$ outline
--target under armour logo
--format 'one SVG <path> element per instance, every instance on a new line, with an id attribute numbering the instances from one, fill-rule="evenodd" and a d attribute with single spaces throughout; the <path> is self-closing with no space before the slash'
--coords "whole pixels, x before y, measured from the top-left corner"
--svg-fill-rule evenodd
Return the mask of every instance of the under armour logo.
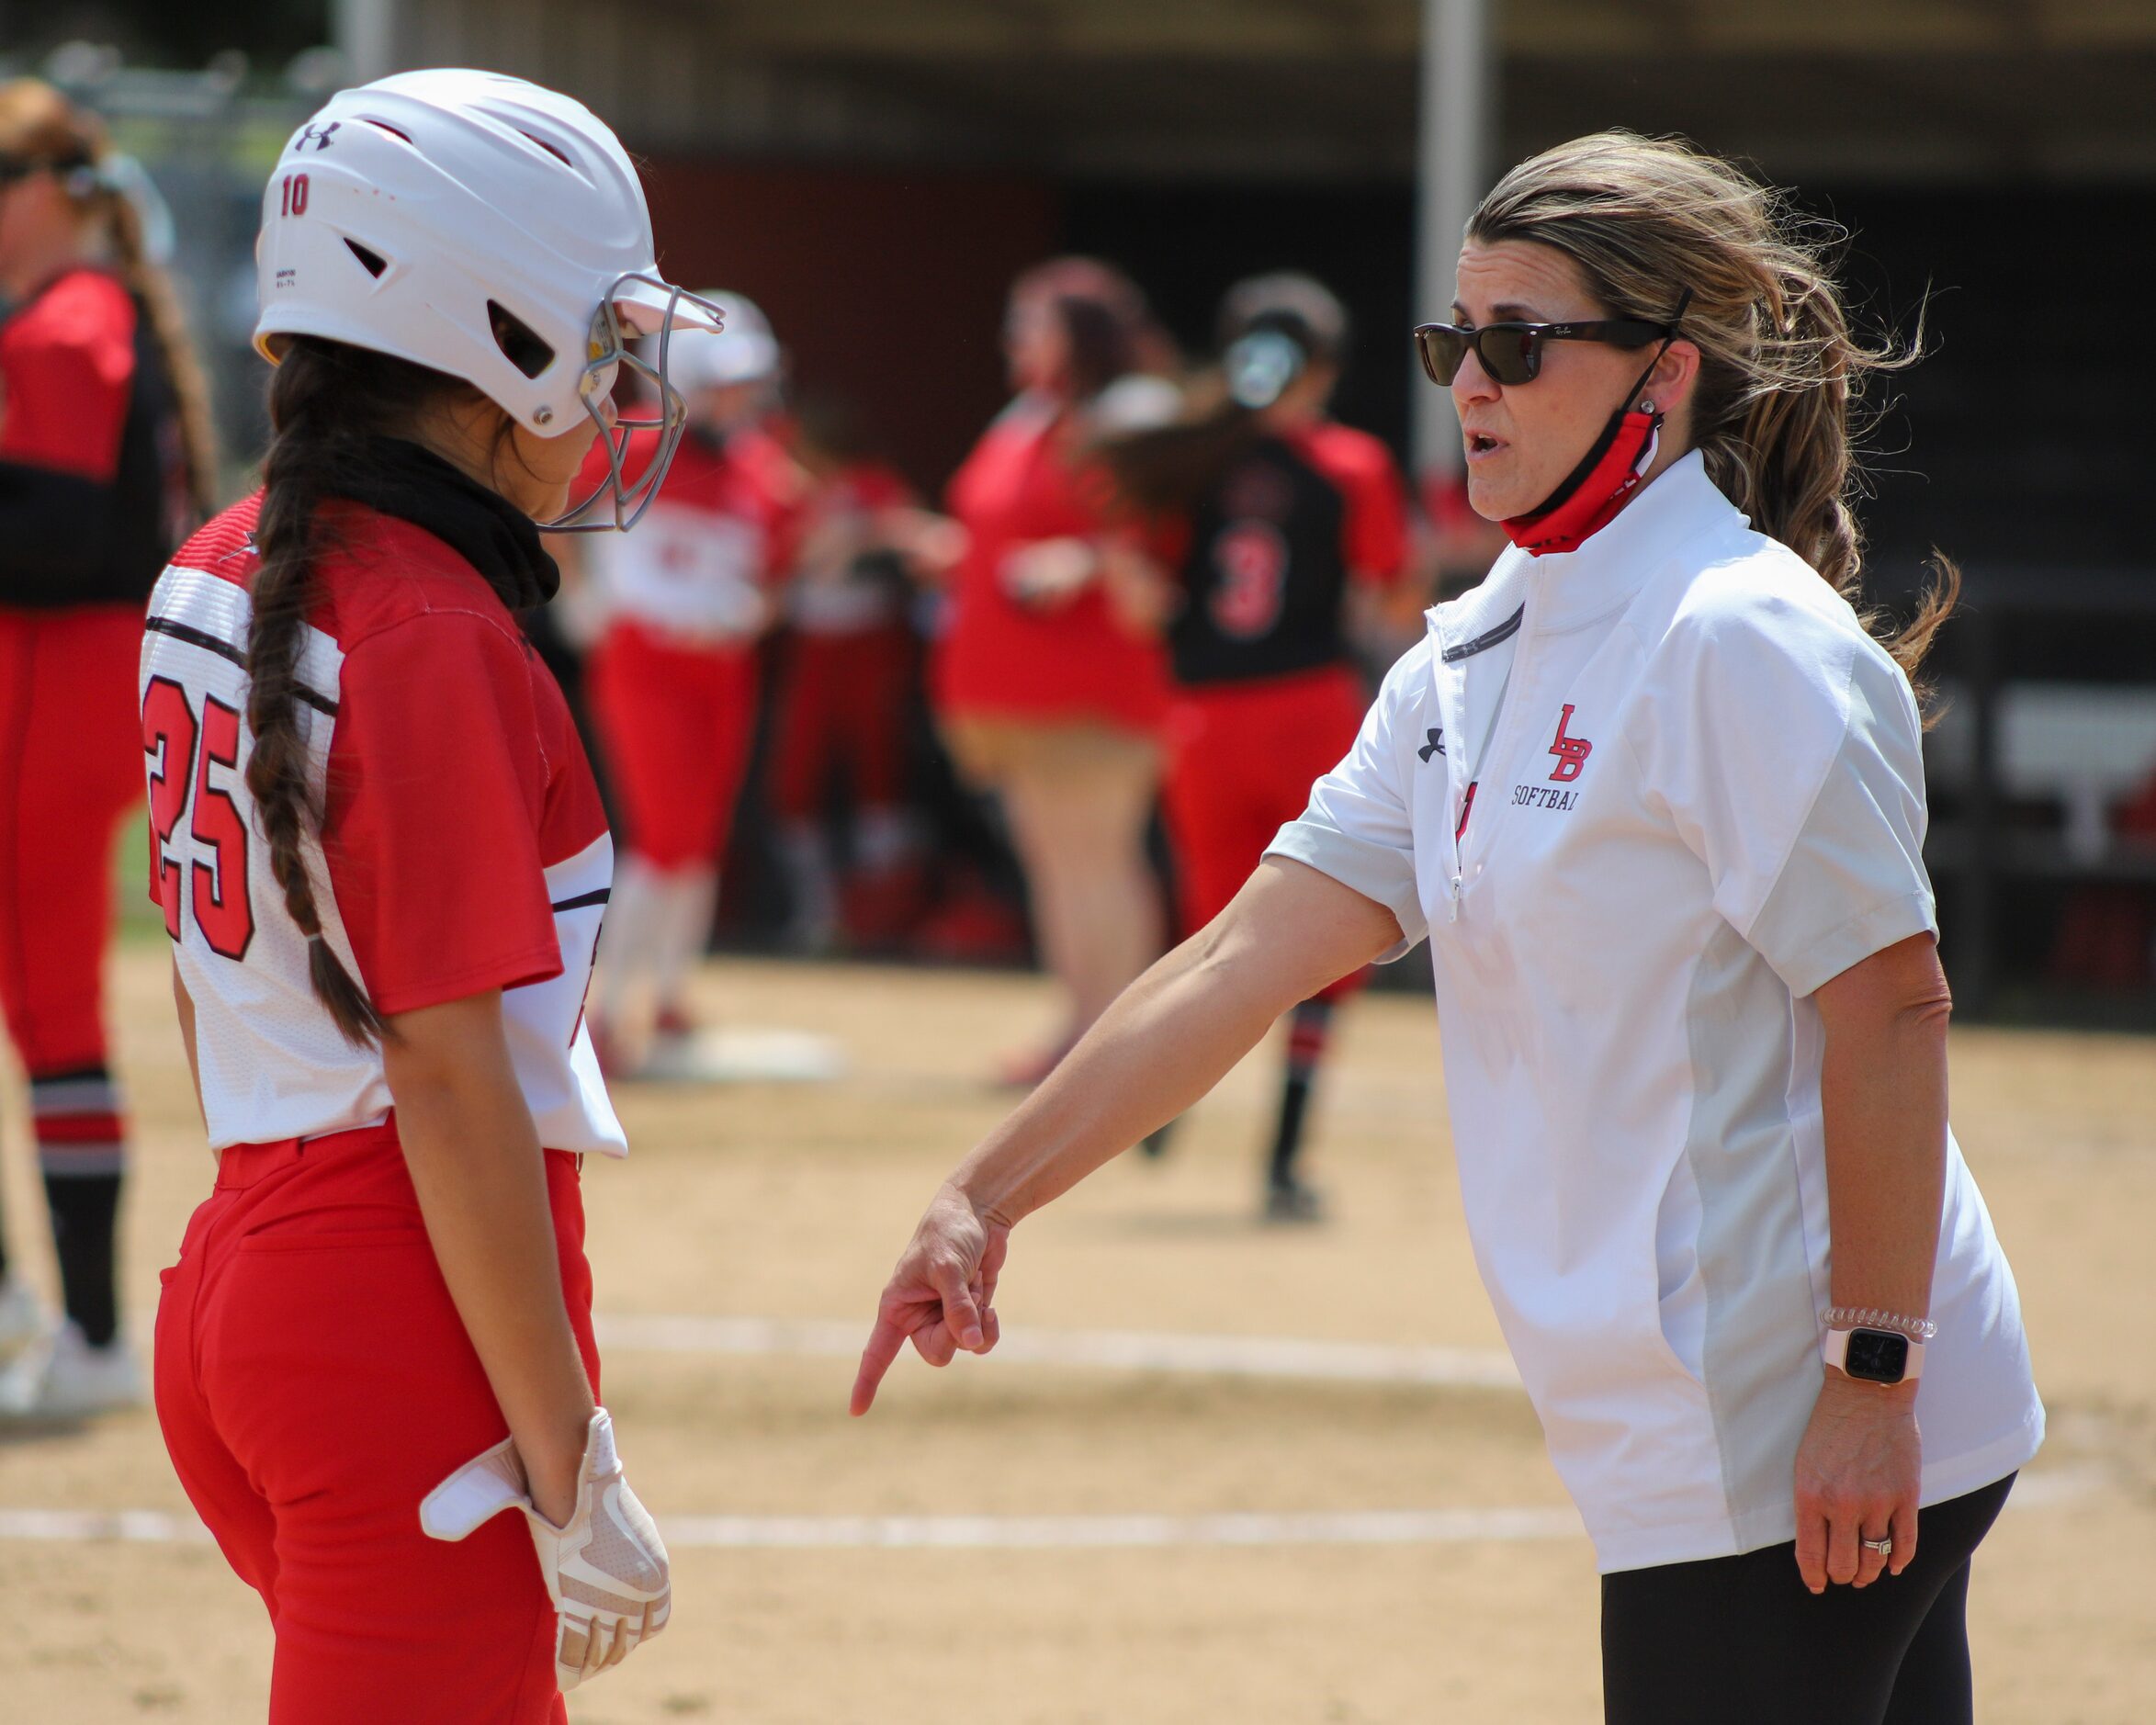
<path id="1" fill-rule="evenodd" d="M 1563 708 L 1553 741 L 1547 752 L 1558 758 L 1558 764 L 1550 776 L 1551 783 L 1571 783 L 1580 776 L 1593 746 L 1586 739 L 1567 736 L 1566 727 L 1575 711 L 1574 705 L 1567 704 Z"/>
<path id="2" fill-rule="evenodd" d="M 1417 750 L 1420 759 L 1426 765 L 1433 756 L 1446 753 L 1441 728 L 1429 728 L 1427 732 L 1428 741 Z"/>
<path id="3" fill-rule="evenodd" d="M 295 139 L 292 148 L 294 153 L 303 152 L 310 141 L 319 153 L 330 147 L 333 133 L 341 128 L 342 121 L 332 121 L 325 126 L 318 127 L 310 121 Z"/>

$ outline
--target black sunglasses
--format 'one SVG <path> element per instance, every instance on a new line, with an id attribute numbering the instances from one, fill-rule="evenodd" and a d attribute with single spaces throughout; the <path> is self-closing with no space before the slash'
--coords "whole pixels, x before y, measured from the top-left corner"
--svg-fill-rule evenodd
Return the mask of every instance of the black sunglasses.
<path id="1" fill-rule="evenodd" d="M 11 185 L 43 172 L 63 175 L 76 169 L 94 165 L 88 157 L 73 155 L 63 161 L 0 154 L 0 186 Z"/>
<path id="2" fill-rule="evenodd" d="M 1633 350 L 1675 336 L 1676 325 L 1631 319 L 1567 322 L 1502 321 L 1469 328 L 1437 322 L 1417 326 L 1413 334 L 1426 372 L 1439 387 L 1450 387 L 1471 348 L 1489 378 L 1503 385 L 1519 385 L 1535 379 L 1541 367 L 1544 343 L 1555 341 L 1589 341 Z"/>

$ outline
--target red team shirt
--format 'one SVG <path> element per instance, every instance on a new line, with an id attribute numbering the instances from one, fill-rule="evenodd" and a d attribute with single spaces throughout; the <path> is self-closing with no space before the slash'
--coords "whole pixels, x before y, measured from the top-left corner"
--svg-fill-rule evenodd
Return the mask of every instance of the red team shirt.
<path id="1" fill-rule="evenodd" d="M 101 271 L 84 267 L 68 273 L 0 326 L 0 373 L 6 380 L 6 404 L 0 407 L 0 460 L 21 462 L 108 481 L 115 471 L 135 366 L 136 309 L 123 284 Z"/>
<path id="2" fill-rule="evenodd" d="M 626 1144 L 602 1083 L 581 1010 L 612 872 L 612 844 L 590 769 L 560 692 L 486 580 L 442 542 L 414 524 L 340 502 L 324 509 L 334 547 L 316 560 L 316 594 L 298 664 L 306 694 L 297 708 L 324 813 L 321 840 L 305 843 L 326 939 L 383 1014 L 400 1013 L 499 988 L 514 1071 L 545 1146 L 622 1155 Z M 259 494 L 223 513 L 181 548 L 152 593 L 140 671 L 153 843 L 152 883 L 195 1011 L 203 1102 L 212 1146 L 328 1133 L 379 1121 L 392 1106 L 378 1050 L 349 1044 L 310 989 L 305 941 L 286 912 L 245 784 L 244 659 Z"/>
<path id="3" fill-rule="evenodd" d="M 1035 611 L 1008 594 L 999 573 L 1006 556 L 1025 544 L 1064 536 L 1096 537 L 1104 526 L 1105 481 L 1092 470 L 1069 460 L 1057 434 L 1062 421 L 1054 405 L 1023 396 L 994 422 L 949 485 L 948 505 L 969 532 L 969 547 L 955 573 L 952 621 L 936 654 L 932 688 L 937 705 L 945 715 L 1102 721 L 1146 732 L 1158 728 L 1167 705 L 1165 658 L 1158 645 L 1121 626 L 1097 585 L 1060 608 Z"/>
<path id="4" fill-rule="evenodd" d="M 1400 469 L 1386 444 L 1370 434 L 1335 422 L 1324 422 L 1294 434 L 1286 441 L 1310 466 L 1332 483 L 1343 497 L 1342 553 L 1351 576 L 1376 585 L 1388 585 L 1404 574 L 1409 552 L 1407 498 Z"/>
<path id="5" fill-rule="evenodd" d="M 0 322 L 0 605 L 49 610 L 110 604 L 140 605 L 167 558 L 195 523 L 177 400 L 154 334 L 124 283 L 101 269 L 85 266 L 63 272 Z"/>

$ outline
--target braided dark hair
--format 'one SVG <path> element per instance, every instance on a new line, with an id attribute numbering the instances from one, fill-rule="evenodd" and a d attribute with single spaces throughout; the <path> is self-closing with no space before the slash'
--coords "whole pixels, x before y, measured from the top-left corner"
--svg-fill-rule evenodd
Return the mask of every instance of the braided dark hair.
<path id="1" fill-rule="evenodd" d="M 369 439 L 405 434 L 434 401 L 468 386 L 442 373 L 379 353 L 315 337 L 293 337 L 270 384 L 269 409 L 273 432 L 255 537 L 261 559 L 252 584 L 253 610 L 247 648 L 247 719 L 254 741 L 245 778 L 268 843 L 270 866 L 292 920 L 308 939 L 311 987 L 344 1036 L 356 1045 L 379 1042 L 385 1029 L 379 1013 L 325 940 L 301 841 L 322 818 L 309 775 L 309 748 L 299 727 L 298 662 L 304 622 L 313 599 L 313 561 L 323 547 L 318 507 L 368 458 Z"/>

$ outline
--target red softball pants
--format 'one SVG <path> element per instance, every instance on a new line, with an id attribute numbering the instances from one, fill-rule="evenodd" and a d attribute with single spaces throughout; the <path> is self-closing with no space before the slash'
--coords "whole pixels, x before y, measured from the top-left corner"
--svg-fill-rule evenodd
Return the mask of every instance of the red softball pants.
<path id="1" fill-rule="evenodd" d="M 1261 681 L 1185 686 L 1175 693 L 1168 722 L 1168 756 L 1161 805 L 1175 860 L 1182 934 L 1188 936 L 1219 915 L 1247 879 L 1280 828 L 1304 812 L 1313 782 L 1334 767 L 1353 745 L 1368 702 L 1353 670 L 1342 666 Z M 1322 990 L 1319 998 L 1338 999 L 1353 992 L 1365 974 L 1360 970 Z"/>
<path id="2" fill-rule="evenodd" d="M 622 806 L 627 848 L 660 871 L 715 866 L 723 855 L 754 739 L 758 682 L 755 649 L 749 644 L 707 647 L 679 644 L 628 619 L 615 623 L 594 650 L 588 671 L 587 688 L 611 783 Z"/>
<path id="3" fill-rule="evenodd" d="M 426 1235 L 392 1122 L 321 1138 L 227 1148 L 212 1192 L 191 1217 L 178 1264 L 165 1272 L 155 1333 L 155 1401 L 166 1445 L 186 1491 L 236 1573 L 263 1596 L 276 1632 L 269 1725 L 562 1725 L 568 1715 L 553 1677 L 554 1615 L 525 1524 L 514 1515 L 498 1516 L 455 1544 L 422 1533 L 419 1504 L 450 1472 L 507 1435 L 507 1428 L 443 1280 Z M 576 1156 L 549 1151 L 544 1157 L 567 1306 L 595 1390 L 599 1380 Z"/>
<path id="4" fill-rule="evenodd" d="M 902 626 L 846 634 L 796 633 L 779 691 L 768 791 L 773 812 L 783 819 L 812 820 L 821 814 L 831 780 L 843 776 L 853 808 L 891 806 L 902 801 L 906 786 L 907 704 L 917 656 L 914 639 Z"/>
<path id="5" fill-rule="evenodd" d="M 117 824 L 144 793 L 144 763 L 136 684 L 143 617 L 138 607 L 115 605 L 42 611 L 0 607 L 0 1007 L 30 1078 L 104 1065 L 107 1043 L 102 1018 L 102 960 L 111 918 L 110 862 Z"/>

